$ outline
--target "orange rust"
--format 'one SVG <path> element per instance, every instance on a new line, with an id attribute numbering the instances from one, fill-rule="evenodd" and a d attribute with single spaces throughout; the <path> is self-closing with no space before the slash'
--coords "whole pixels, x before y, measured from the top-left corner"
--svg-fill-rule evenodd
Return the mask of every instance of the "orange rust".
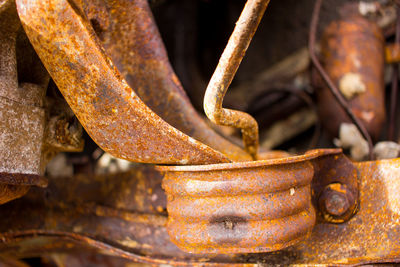
<path id="1" fill-rule="evenodd" d="M 340 90 L 347 98 L 348 103 L 355 116 L 360 119 L 368 131 L 374 139 L 378 138 L 381 132 L 385 118 L 383 69 L 384 65 L 384 41 L 382 33 L 379 27 L 375 24 L 358 15 L 349 15 L 331 23 L 324 31 L 321 41 L 321 60 L 323 65 L 332 80 Z M 333 136 L 337 136 L 340 124 L 344 122 L 351 122 L 349 118 L 341 108 L 328 88 L 324 85 L 317 91 L 319 112 L 323 118 L 323 124 Z M 350 89 L 356 87 L 356 92 L 352 93 Z"/>
<path id="2" fill-rule="evenodd" d="M 392 44 L 387 44 L 385 47 L 385 59 L 386 63 L 392 64 L 395 63 L 399 63 L 400 61 L 400 44 L 398 43 L 394 43 Z"/>
<path id="3" fill-rule="evenodd" d="M 250 115 L 240 111 L 222 108 L 223 100 L 228 88 L 232 81 L 249 45 L 254 34 L 269 3 L 269 0 L 248 0 L 237 22 L 234 30 L 223 53 L 222 54 L 217 67 L 207 87 L 204 99 L 204 109 L 208 118 L 216 124 L 241 128 L 243 141 L 246 150 L 255 160 L 257 158 L 259 142 L 258 129 L 258 125 L 254 118 Z"/>
<path id="4" fill-rule="evenodd" d="M 193 108 L 178 78 L 174 72 L 169 62 L 166 50 L 148 4 L 148 0 L 140 0 L 100 1 L 83 1 L 83 9 L 100 40 L 108 56 L 129 85 L 147 106 L 169 124 L 184 133 L 226 155 L 231 159 L 237 161 L 250 160 L 250 156 L 245 151 L 229 142 L 212 130 Z"/>
<path id="5" fill-rule="evenodd" d="M 126 196 L 123 205 L 115 203 L 116 199 L 110 193 L 124 195 L 128 180 L 133 185 L 136 178 L 150 181 L 156 178 L 159 184 L 161 180 L 161 174 L 152 170 L 152 166 L 138 167 L 129 173 L 98 177 L 81 176 L 70 178 L 54 179 L 46 191 L 31 190 L 26 197 L 0 206 L 0 213 L 4 216 L 0 229 L 0 256 L 10 256 L 23 258 L 41 255 L 44 249 L 48 252 L 65 251 L 73 245 L 78 247 L 80 251 L 89 251 L 95 248 L 101 253 L 122 257 L 130 260 L 155 264 L 165 264 L 185 266 L 199 265 L 204 266 L 246 266 L 259 263 L 289 265 L 331 265 L 384 263 L 400 261 L 400 246 L 398 241 L 400 237 L 400 201 L 399 192 L 400 158 L 388 160 L 354 163 L 355 170 L 359 175 L 360 186 L 359 210 L 351 219 L 339 225 L 318 221 L 309 237 L 302 242 L 273 253 L 213 255 L 198 255 L 183 252 L 170 242 L 165 227 L 152 227 L 151 219 L 144 224 L 124 220 L 126 214 L 120 216 L 107 212 L 100 217 L 86 211 L 79 211 L 78 207 L 70 204 L 92 201 L 113 208 L 118 204 L 120 209 L 133 210 L 138 204 L 128 202 L 135 198 Z M 314 170 L 319 164 L 319 159 L 325 158 L 321 168 L 329 169 L 327 173 L 332 173 L 327 182 L 334 179 L 333 171 L 341 165 L 342 154 L 333 153 L 324 156 L 320 156 L 313 160 Z M 148 192 L 147 184 L 144 190 L 132 186 L 132 195 Z M 234 226 L 234 221 L 226 220 L 222 222 L 228 229 Z M 123 237 L 129 237 L 132 241 L 119 243 Z M 161 192 L 160 188 L 153 185 L 151 190 Z M 325 179 L 325 176 L 315 176 L 313 180 Z M 151 207 L 147 207 L 147 212 L 153 212 Z M 130 214 L 126 219 L 130 220 Z"/>
<path id="6" fill-rule="evenodd" d="M 10 201 L 14 199 L 16 199 L 26 194 L 28 191 L 30 187 L 31 186 L 25 186 L 17 185 L 19 186 L 7 184 L 1 184 L 0 182 L 0 205 Z"/>
<path id="7" fill-rule="evenodd" d="M 303 155 L 290 157 L 247 162 L 191 166 L 156 166 L 158 170 L 165 171 L 163 186 L 167 195 L 167 207 L 169 215 L 167 229 L 172 241 L 183 250 L 193 253 L 249 253 L 275 251 L 297 243 L 307 237 L 315 223 L 315 212 L 311 202 L 311 182 L 314 173 L 313 166 L 310 161 L 320 156 L 340 153 L 341 150 L 312 150 Z"/>
<path id="8" fill-rule="evenodd" d="M 167 123 L 146 106 L 133 90 L 128 85 L 111 61 L 106 55 L 89 23 L 82 17 L 78 10 L 73 8 L 67 0 L 53 0 L 49 1 L 29 0 L 17 0 L 17 7 L 20 18 L 26 32 L 33 46 L 60 90 L 85 129 L 97 144 L 109 153 L 121 158 L 137 162 L 142 162 L 174 164 L 201 164 L 221 162 L 230 162 L 228 158 L 221 153 L 184 134 Z"/>

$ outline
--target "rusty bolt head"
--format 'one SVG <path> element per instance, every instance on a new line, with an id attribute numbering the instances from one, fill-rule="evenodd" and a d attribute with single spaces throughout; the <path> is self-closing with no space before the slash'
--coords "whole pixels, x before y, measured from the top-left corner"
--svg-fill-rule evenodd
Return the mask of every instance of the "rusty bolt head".
<path id="1" fill-rule="evenodd" d="M 355 200 L 353 194 L 348 190 L 347 186 L 339 183 L 332 183 L 325 187 L 319 199 L 319 205 L 322 212 L 330 215 L 335 217 L 339 217 L 343 216 L 348 213 L 353 204 Z"/>

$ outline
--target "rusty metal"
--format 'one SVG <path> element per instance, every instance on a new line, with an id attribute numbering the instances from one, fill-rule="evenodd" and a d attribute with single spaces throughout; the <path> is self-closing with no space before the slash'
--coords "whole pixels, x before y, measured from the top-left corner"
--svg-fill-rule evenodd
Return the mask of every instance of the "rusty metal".
<path id="1" fill-rule="evenodd" d="M 347 213 L 351 207 L 351 203 L 355 202 L 355 198 L 352 193 L 348 190 L 346 186 L 339 183 L 332 183 L 325 188 L 322 193 L 319 199 L 320 209 L 331 216 L 340 217 Z"/>
<path id="2" fill-rule="evenodd" d="M 354 163 L 354 167 L 359 176 L 359 210 L 351 219 L 340 224 L 331 224 L 318 220 L 309 238 L 297 244 L 273 253 L 214 255 L 199 255 L 182 252 L 170 241 L 164 226 L 152 227 L 153 221 L 149 219 L 146 223 L 130 222 L 121 217 L 98 216 L 89 209 L 81 209 L 83 203 L 97 203 L 112 209 L 130 211 L 132 215 L 138 212 L 150 214 L 158 214 L 165 219 L 165 212 L 155 208 L 159 205 L 165 207 L 165 196 L 160 188 L 162 175 L 150 166 L 140 166 L 127 173 L 92 177 L 81 175 L 74 177 L 51 180 L 48 188 L 44 190 L 33 189 L 24 197 L 4 205 L 0 206 L 3 222 L 0 226 L 0 256 L 17 258 L 41 256 L 44 250 L 49 253 L 56 252 L 72 253 L 86 251 L 94 251 L 131 260 L 153 264 L 220 266 L 244 265 L 261 263 L 272 265 L 279 264 L 283 265 L 300 264 L 316 265 L 321 264 L 331 265 L 380 263 L 385 262 L 400 262 L 400 248 L 398 242 L 400 235 L 400 199 L 397 193 L 400 186 L 398 179 L 400 172 L 400 159 Z M 342 165 L 341 154 L 336 152 L 316 158 L 312 163 L 314 167 L 319 166 L 318 161 L 323 159 L 331 164 L 328 173 Z M 154 204 L 142 198 L 154 199 L 153 193 L 163 198 L 164 204 Z M 326 178 L 319 176 L 315 173 L 313 181 Z M 120 194 L 124 196 L 118 200 L 114 197 Z M 124 195 L 125 188 L 132 189 Z M 332 174 L 327 183 L 335 178 Z M 328 166 L 322 164 L 320 170 Z M 138 203 L 141 208 L 135 211 Z M 318 199 L 314 194 L 312 199 Z"/>
<path id="3" fill-rule="evenodd" d="M 228 158 L 221 153 L 184 134 L 167 123 L 146 106 L 133 90 L 128 85 L 101 47 L 93 29 L 77 10 L 72 7 L 68 1 L 64 0 L 41 1 L 31 0 L 17 0 L 17 8 L 22 24 L 33 46 L 55 82 L 83 126 L 100 147 L 111 154 L 124 159 L 139 162 L 187 164 L 200 164 L 220 162 L 230 162 Z"/>
<path id="4" fill-rule="evenodd" d="M 333 136 L 337 136 L 339 127 L 342 122 L 352 121 L 368 143 L 370 160 L 373 158 L 373 145 L 371 137 L 377 138 L 382 128 L 385 116 L 384 103 L 383 72 L 383 36 L 378 26 L 358 15 L 348 16 L 330 24 L 325 31 L 321 45 L 321 55 L 324 65 L 323 67 L 315 53 L 316 34 L 319 14 L 322 0 L 316 0 L 310 29 L 309 46 L 311 61 L 323 79 L 326 86 L 317 90 L 321 116 L 324 117 L 325 126 Z M 346 74 L 355 74 L 363 85 L 365 92 L 353 97 L 348 101 L 344 98 L 343 93 L 337 87 L 340 81 Z"/>
<path id="5" fill-rule="evenodd" d="M 47 182 L 42 176 L 45 165 L 42 156 L 42 146 L 45 128 L 45 112 L 43 105 L 46 85 L 49 79 L 43 67 L 37 62 L 23 62 L 25 58 L 32 58 L 32 49 L 23 45 L 23 33 L 13 1 L 2 1 L 0 7 L 0 112 L 0 205 L 22 196 L 28 192 L 30 186 L 45 186 Z M 25 77 L 25 81 L 19 78 L 30 65 L 30 72 L 36 75 L 35 79 L 30 80 Z M 20 46 L 24 48 L 24 58 L 21 59 L 21 55 L 17 55 L 17 49 Z M 29 66 L 21 67 L 16 65 L 27 64 Z"/>
<path id="6" fill-rule="evenodd" d="M 147 0 L 137 0 L 133 1 L 123 0 L 121 1 L 83 1 L 82 8 L 87 17 L 97 34 L 107 54 L 128 84 L 148 107 L 168 123 L 184 133 L 226 155 L 235 161 L 249 160 L 250 156 L 244 151 L 223 138 L 210 128 L 194 109 L 180 83 L 169 62 L 164 45 L 148 4 Z"/>
<path id="7" fill-rule="evenodd" d="M 279 250 L 302 241 L 310 233 L 315 221 L 315 211 L 311 204 L 311 182 L 314 172 L 310 160 L 326 154 L 337 153 L 339 150 L 316 150 L 307 152 L 305 155 L 249 162 L 191 166 L 158 166 L 157 169 L 165 172 L 163 184 L 168 199 L 167 206 L 169 216 L 168 221 L 168 232 L 173 242 L 183 250 L 193 253 L 246 253 L 265 252 Z"/>
<path id="8" fill-rule="evenodd" d="M 182 166 L 152 166 L 134 165 L 130 172 L 95 176 L 83 174 L 72 177 L 51 178 L 47 189 L 29 186 L 47 186 L 47 179 L 35 174 L 0 172 L 0 204 L 20 196 L 25 196 L 0 206 L 0 265 L 3 259 L 43 256 L 44 252 L 77 255 L 82 252 L 99 253 L 151 264 L 195 265 L 208 266 L 242 264 L 308 264 L 357 264 L 381 262 L 400 262 L 400 204 L 399 189 L 400 159 L 353 163 L 338 150 L 312 150 L 300 156 L 291 156 L 281 151 L 260 153 L 257 161 L 227 163 L 231 160 L 251 160 L 243 151 L 216 136 L 195 114 L 169 65 L 146 1 L 110 1 L 16 0 L 25 29 L 56 82 L 86 128 L 96 141 L 118 156 L 137 161 L 176 164 L 209 164 Z M 51 113 L 43 125 L 39 166 L 44 167 L 47 145 L 58 151 L 65 149 L 72 151 L 82 149 L 81 128 L 67 116 Z M 226 91 L 268 2 L 247 1 L 259 6 L 259 13 L 248 21 L 254 28 L 244 40 L 239 40 L 236 47 L 244 46 L 243 53 L 226 64 L 230 78 Z M 47 73 L 34 82 L 9 79 L 17 85 L 18 92 L 39 93 L 37 99 L 42 99 L 48 78 Z M 118 43 L 118 35 L 138 40 Z M 29 107 L 31 99 L 25 96 L 19 105 Z M 134 52 L 132 56 L 124 49 L 125 45 Z M 246 149 L 255 157 L 257 149 Z M 219 100 L 221 111 L 224 92 Z M 167 194 L 161 188 L 161 179 Z M 186 109 L 190 112 L 179 117 Z M 150 87 L 153 80 L 156 88 Z"/>
<path id="9" fill-rule="evenodd" d="M 340 153 L 335 155 L 321 156 L 313 161 L 314 170 L 316 179 L 313 179 L 312 186 L 313 192 L 313 203 L 315 207 L 319 207 L 318 212 L 318 219 L 332 223 L 342 223 L 349 220 L 356 213 L 359 206 L 359 175 L 355 166 L 347 157 Z M 349 208 L 344 213 L 339 215 L 331 213 L 326 207 L 326 202 L 332 201 L 329 198 L 331 188 L 343 194 L 346 190 L 346 196 L 349 203 Z M 343 187 L 346 189 L 339 190 Z M 336 186 L 340 183 L 340 187 Z"/>
<path id="10" fill-rule="evenodd" d="M 255 160 L 257 157 L 259 141 L 258 132 L 258 125 L 254 118 L 248 114 L 240 111 L 227 109 L 222 108 L 223 99 L 244 56 L 254 34 L 269 3 L 269 0 L 248 0 L 237 22 L 234 30 L 220 59 L 217 67 L 207 87 L 204 99 L 204 109 L 207 116 L 210 120 L 217 124 L 239 128 L 241 129 L 243 141 L 246 150 Z"/>
<path id="11" fill-rule="evenodd" d="M 391 44 L 386 44 L 385 49 L 385 62 L 389 64 L 392 64 L 400 62 L 400 44 L 394 43 L 389 43 Z"/>

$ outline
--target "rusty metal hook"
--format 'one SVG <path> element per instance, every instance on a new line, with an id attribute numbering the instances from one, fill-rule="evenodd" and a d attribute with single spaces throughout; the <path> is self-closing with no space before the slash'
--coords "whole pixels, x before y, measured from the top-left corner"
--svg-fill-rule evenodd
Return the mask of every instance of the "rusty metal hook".
<path id="1" fill-rule="evenodd" d="M 228 88 L 232 81 L 249 45 L 254 34 L 269 3 L 269 0 L 248 0 L 237 22 L 233 32 L 223 53 L 220 59 L 217 67 L 207 87 L 204 99 L 204 109 L 207 116 L 210 120 L 217 124 L 241 128 L 244 145 L 247 152 L 256 160 L 257 157 L 259 141 L 258 130 L 258 125 L 255 119 L 250 115 L 240 111 L 222 108 L 223 100 Z"/>

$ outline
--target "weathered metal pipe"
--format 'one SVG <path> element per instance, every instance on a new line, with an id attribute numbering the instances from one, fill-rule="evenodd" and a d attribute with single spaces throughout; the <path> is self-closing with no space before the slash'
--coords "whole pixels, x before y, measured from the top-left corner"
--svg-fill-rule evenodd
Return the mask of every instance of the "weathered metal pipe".
<path id="1" fill-rule="evenodd" d="M 224 51 L 221 56 L 219 63 L 207 87 L 204 99 L 204 109 L 207 116 L 210 120 L 217 124 L 235 127 L 242 129 L 242 136 L 246 151 L 256 160 L 257 157 L 259 141 L 258 132 L 258 125 L 254 118 L 248 114 L 240 111 L 227 109 L 222 108 L 223 100 L 228 88 L 232 81 L 241 62 L 265 11 L 269 3 L 269 0 L 248 0 L 237 22 L 233 32 Z"/>
<path id="2" fill-rule="evenodd" d="M 362 123 L 373 138 L 377 139 L 381 133 L 385 118 L 384 91 L 383 71 L 384 69 L 384 41 L 382 33 L 379 27 L 375 24 L 358 15 L 349 15 L 331 23 L 324 31 L 321 41 L 321 58 L 323 66 L 331 79 L 346 99 L 350 108 L 354 114 Z M 319 109 L 319 113 L 323 119 L 322 122 L 326 128 L 333 136 L 337 136 L 339 128 L 341 123 L 351 121 L 347 114 L 342 110 L 331 92 L 324 83 L 321 89 L 317 90 Z"/>

